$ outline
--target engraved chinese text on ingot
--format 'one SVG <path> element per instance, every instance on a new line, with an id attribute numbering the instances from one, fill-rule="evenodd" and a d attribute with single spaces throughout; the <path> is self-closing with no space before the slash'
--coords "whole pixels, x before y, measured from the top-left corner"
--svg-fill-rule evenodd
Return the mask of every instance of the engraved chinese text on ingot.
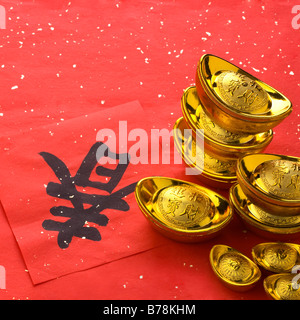
<path id="1" fill-rule="evenodd" d="M 262 252 L 262 258 L 266 264 L 275 269 L 289 270 L 296 264 L 298 257 L 298 255 L 297 250 L 290 246 L 283 243 L 274 243 L 276 244 L 267 245 L 265 249 Z"/>
<path id="2" fill-rule="evenodd" d="M 189 128 L 183 118 L 179 118 L 176 122 L 173 129 L 179 129 L 174 131 L 174 137 L 177 149 L 182 155 L 184 159 L 187 164 L 192 166 L 197 165 L 206 172 L 207 171 L 216 174 L 221 174 L 224 176 L 235 176 L 236 162 L 235 160 L 229 160 L 223 161 L 212 156 L 205 151 L 202 147 L 198 145 L 196 139 L 191 134 L 186 140 L 184 134 L 184 130 L 189 129 Z"/>
<path id="3" fill-rule="evenodd" d="M 217 158 L 210 155 L 206 152 L 204 152 L 203 156 L 204 160 L 204 164 L 199 161 L 201 166 L 202 164 L 205 170 L 208 170 L 217 173 L 221 173 L 225 175 L 223 176 L 230 175 L 234 175 L 235 173 L 236 161 L 234 160 L 230 160 L 222 161 L 221 159 L 217 159 Z M 193 157 L 200 154 L 200 152 L 203 153 L 203 151 L 200 147 L 199 149 L 195 140 L 192 140 L 191 153 Z M 188 147 L 184 149 L 186 150 L 190 149 Z"/>
<path id="4" fill-rule="evenodd" d="M 135 196 L 138 204 L 142 212 L 154 228 L 166 236 L 182 242 L 197 242 L 206 240 L 217 235 L 231 221 L 232 215 L 232 209 L 227 199 L 207 188 L 181 180 L 171 178 L 155 176 L 141 179 L 136 185 Z"/>
<path id="5" fill-rule="evenodd" d="M 181 103 L 184 118 L 187 125 L 195 132 L 199 129 L 198 135 L 204 135 L 204 143 L 205 147 L 215 154 L 229 159 L 238 157 L 244 153 L 250 153 L 253 151 L 263 150 L 266 145 L 272 140 L 273 132 L 269 131 L 257 134 L 251 134 L 233 133 L 218 125 L 214 118 L 209 116 L 205 110 L 204 106 L 198 96 L 196 87 L 187 87 L 182 96 Z"/>
<path id="6" fill-rule="evenodd" d="M 255 232 L 257 230 L 260 235 L 261 235 L 260 231 L 263 231 L 264 235 L 273 239 L 280 240 L 286 236 L 290 236 L 299 234 L 300 230 L 300 215 L 288 216 L 278 216 L 267 212 L 250 202 L 239 184 L 235 184 L 230 190 L 230 201 L 234 208 L 236 213 L 237 213 L 251 230 Z"/>
<path id="7" fill-rule="evenodd" d="M 203 128 L 206 136 L 207 136 L 221 143 L 240 143 L 241 139 L 245 143 L 253 139 L 254 135 L 245 134 L 233 133 L 221 127 L 213 121 L 213 119 L 209 117 L 203 109 L 203 108 L 197 93 L 196 87 L 189 87 L 182 96 L 187 100 L 184 100 L 183 105 L 185 111 L 190 113 L 191 119 L 198 123 L 194 124 L 199 128 Z"/>
<path id="8" fill-rule="evenodd" d="M 224 161 L 211 155 L 199 145 L 193 135 L 191 134 L 186 137 L 184 133 L 186 129 L 189 129 L 188 125 L 182 117 L 175 122 L 174 129 L 174 141 L 176 148 L 183 158 L 187 165 L 202 173 L 202 177 L 203 176 L 207 177 L 212 180 L 217 179 L 226 182 L 236 181 L 236 160 L 228 160 Z"/>
<path id="9" fill-rule="evenodd" d="M 248 208 L 249 212 L 259 221 L 262 223 L 269 225 L 278 227 L 282 227 L 299 226 L 300 224 L 300 215 L 294 216 L 277 216 L 273 214 L 271 214 L 265 211 L 259 207 L 254 205 L 255 204 L 249 203 Z"/>
<path id="10" fill-rule="evenodd" d="M 245 281 L 251 277 L 253 272 L 251 266 L 247 260 L 241 255 L 234 253 L 226 253 L 220 257 L 219 264 L 219 271 L 222 276 L 231 281 L 237 282 L 243 280 L 241 281 Z"/>
<path id="11" fill-rule="evenodd" d="M 185 186 L 173 186 L 163 189 L 159 194 L 157 199 L 159 210 L 163 217 L 172 224 L 184 229 L 186 229 L 199 226 L 199 225 L 204 223 L 204 221 L 207 217 L 209 223 L 214 212 L 212 209 L 213 204 L 211 202 L 208 196 L 200 192 L 196 189 L 191 186 L 183 185 Z"/>
<path id="12" fill-rule="evenodd" d="M 292 112 L 292 104 L 286 97 L 276 90 L 260 80 L 226 60 L 210 54 L 202 56 L 198 64 L 196 76 L 196 85 L 198 94 L 200 99 L 204 104 L 204 108 L 210 117 L 214 118 L 214 121 L 229 131 L 237 133 L 243 132 L 244 133 L 255 134 L 268 131 L 276 126 L 286 117 Z"/>
<path id="13" fill-rule="evenodd" d="M 284 160 L 271 160 L 263 163 L 256 168 L 254 172 L 254 177 L 259 174 L 262 183 L 257 182 L 258 186 L 265 191 L 275 196 L 286 199 L 295 200 L 300 200 L 300 164 L 296 162 L 292 161 Z"/>
<path id="14" fill-rule="evenodd" d="M 269 99 L 267 94 L 265 91 L 257 82 L 245 75 L 237 72 L 231 71 L 223 71 L 216 77 L 217 90 L 216 91 L 221 99 L 225 102 L 228 107 L 236 111 L 241 111 L 247 113 L 264 113 L 268 109 Z"/>
<path id="15" fill-rule="evenodd" d="M 198 119 L 199 122 L 201 127 L 203 127 L 205 134 L 206 135 L 213 138 L 219 142 L 222 143 L 226 142 L 227 143 L 233 143 L 240 142 L 242 139 L 243 143 L 245 143 L 252 140 L 254 136 L 252 136 L 254 135 L 233 133 L 221 127 L 208 117 L 206 113 L 201 108 L 201 112 Z"/>

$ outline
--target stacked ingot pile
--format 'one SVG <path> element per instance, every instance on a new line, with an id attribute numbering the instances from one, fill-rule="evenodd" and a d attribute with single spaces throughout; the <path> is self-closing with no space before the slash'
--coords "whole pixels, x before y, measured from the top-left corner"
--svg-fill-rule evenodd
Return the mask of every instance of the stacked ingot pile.
<path id="1" fill-rule="evenodd" d="M 292 110 L 292 104 L 286 97 L 276 90 L 243 70 L 227 61 L 213 55 L 207 54 L 202 57 L 198 63 L 196 75 L 196 86 L 187 88 L 183 94 L 181 102 L 183 117 L 177 120 L 174 126 L 174 143 L 188 166 L 200 171 L 199 179 L 208 185 L 220 188 L 230 188 L 230 201 L 234 209 L 253 231 L 277 237 L 294 234 L 300 231 L 300 159 L 295 157 L 269 154 L 262 153 L 272 140 L 273 134 L 272 129 L 290 114 Z M 183 134 L 185 129 L 192 129 L 193 135 L 189 138 Z M 204 161 L 195 161 L 195 154 L 201 155 Z M 204 149 L 197 143 L 203 139 Z"/>
<path id="2" fill-rule="evenodd" d="M 289 240 L 299 236 L 300 228 L 300 159 L 290 156 L 262 153 L 272 140 L 274 127 L 290 114 L 292 107 L 290 101 L 280 93 L 263 82 L 230 63 L 213 55 L 204 55 L 199 62 L 196 75 L 196 87 L 191 87 L 185 90 L 181 101 L 183 117 L 177 120 L 174 133 L 175 143 L 187 164 L 200 172 L 199 178 L 207 184 L 218 187 L 230 187 L 229 196 L 232 207 L 252 231 L 275 240 Z M 213 246 L 210 255 L 210 261 L 214 271 L 225 284 L 235 290 L 247 290 L 252 287 L 259 281 L 261 273 L 258 266 L 275 273 L 264 279 L 264 288 L 268 295 L 275 299 L 300 299 L 299 283 L 293 282 L 295 277 L 291 270 L 300 262 L 300 245 L 291 243 L 274 242 L 259 244 L 253 248 L 252 255 L 255 263 L 233 248 L 223 245 Z M 194 153 L 200 154 L 205 160 L 194 163 Z M 184 135 L 184 129 L 192 129 L 193 133 L 191 139 Z M 198 146 L 198 141 L 203 142 L 204 149 Z M 243 268 L 237 267 L 243 264 Z"/>
<path id="3" fill-rule="evenodd" d="M 147 177 L 138 182 L 135 189 L 135 197 L 142 212 L 155 229 L 170 238 L 184 242 L 197 242 L 206 240 L 216 236 L 230 223 L 234 209 L 250 229 L 261 234 L 269 236 L 277 241 L 292 235 L 299 235 L 300 229 L 300 159 L 295 157 L 262 153 L 272 140 L 274 127 L 290 114 L 292 106 L 289 100 L 276 90 L 229 62 L 212 55 L 204 55 L 199 62 L 196 75 L 196 86 L 187 88 L 183 94 L 181 102 L 183 115 L 174 125 L 174 143 L 188 166 L 195 171 L 204 183 L 217 188 L 229 188 L 229 201 L 215 191 L 194 183 L 165 177 Z M 210 263 L 215 273 L 226 285 L 235 290 L 249 290 L 261 279 L 261 272 L 258 266 L 277 273 L 264 280 L 264 289 L 273 299 L 300 299 L 300 282 L 295 290 L 293 274 L 287 274 L 300 263 L 300 246 L 294 243 L 261 243 L 254 248 L 252 253 L 254 262 L 234 248 L 224 245 L 217 245 L 212 248 L 210 254 Z"/>
<path id="4" fill-rule="evenodd" d="M 274 95 L 275 90 L 264 84 L 251 75 L 230 63 L 213 55 L 204 55 L 199 61 L 196 74 L 196 86 L 187 88 L 183 94 L 181 102 L 183 118 L 178 119 L 174 127 L 176 132 L 175 137 L 176 146 L 181 150 L 186 163 L 190 166 L 196 166 L 193 162 L 187 160 L 195 158 L 190 154 L 194 151 L 204 157 L 203 167 L 195 168 L 202 171 L 200 178 L 210 185 L 223 188 L 232 186 L 237 181 L 236 170 L 237 159 L 245 155 L 262 152 L 272 140 L 273 136 L 272 128 L 279 122 L 278 116 L 273 115 L 272 104 L 266 89 Z M 192 129 L 194 136 L 188 141 L 184 138 L 183 131 L 188 128 Z M 287 116 L 291 110 L 288 102 L 285 110 L 281 113 L 280 120 Z M 204 150 L 197 145 L 197 138 L 204 140 Z"/>

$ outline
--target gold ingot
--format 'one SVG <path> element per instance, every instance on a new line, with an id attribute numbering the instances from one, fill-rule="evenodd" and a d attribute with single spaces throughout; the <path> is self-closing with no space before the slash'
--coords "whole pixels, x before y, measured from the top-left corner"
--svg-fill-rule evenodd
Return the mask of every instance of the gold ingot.
<path id="1" fill-rule="evenodd" d="M 236 172 L 236 160 L 225 160 L 212 156 L 200 147 L 197 143 L 194 135 L 188 135 L 188 139 L 184 134 L 185 130 L 187 129 L 191 130 L 183 118 L 181 118 L 176 121 L 174 128 L 174 143 L 178 151 L 187 165 L 195 170 L 199 172 L 198 179 L 209 186 L 220 188 L 230 188 L 237 181 Z"/>
<path id="2" fill-rule="evenodd" d="M 271 214 L 284 216 L 299 215 L 300 213 L 300 158 L 293 157 L 289 156 L 269 154 L 254 154 L 252 155 L 248 155 L 238 160 L 237 169 L 237 179 L 247 197 L 255 204 Z"/>
<path id="3" fill-rule="evenodd" d="M 213 270 L 216 275 L 225 285 L 231 289 L 238 291 L 245 291 L 253 288 L 260 279 L 261 275 L 261 272 L 255 263 L 246 256 L 237 250 L 231 247 L 224 245 L 216 245 L 211 249 L 209 258 L 211 266 Z"/>
<path id="4" fill-rule="evenodd" d="M 229 195 L 230 202 L 235 211 L 240 217 L 244 222 L 248 229 L 259 235 L 269 239 L 276 240 L 280 240 L 284 241 L 293 239 L 297 237 L 299 239 L 300 227 L 300 215 L 288 216 L 277 216 L 269 213 L 265 211 L 251 202 L 247 197 L 239 184 L 233 185 L 230 190 Z"/>
<path id="5" fill-rule="evenodd" d="M 138 182 L 135 189 L 135 194 L 136 200 L 142 212 L 153 227 L 164 235 L 175 240 L 185 242 L 197 242 L 209 239 L 219 234 L 224 227 L 231 221 L 232 215 L 232 209 L 228 202 L 225 198 L 211 190 L 198 185 L 180 180 L 163 177 L 147 177 Z"/>
<path id="6" fill-rule="evenodd" d="M 229 62 L 214 55 L 207 54 L 202 56 L 198 64 L 196 76 L 196 86 L 199 97 L 204 107 L 208 114 L 216 123 L 230 132 L 254 134 L 267 131 L 273 128 L 277 125 L 291 113 L 292 109 L 292 104 L 285 96 L 270 86 L 240 68 Z"/>
<path id="7" fill-rule="evenodd" d="M 181 102 L 182 110 L 185 121 L 191 127 L 194 132 L 203 135 L 205 150 L 213 156 L 229 159 L 236 159 L 246 154 L 262 152 L 269 144 L 272 140 L 273 136 L 273 131 L 271 130 L 262 133 L 254 134 L 233 133 L 219 126 L 213 119 L 208 116 L 198 96 L 196 87 L 188 87 L 185 91 L 182 97 Z"/>
<path id="8" fill-rule="evenodd" d="M 292 243 L 272 242 L 267 243 L 261 243 L 252 248 L 252 255 L 254 262 L 268 271 L 276 273 L 284 273 L 290 272 L 296 265 L 300 263 L 300 245 Z"/>
<path id="9" fill-rule="evenodd" d="M 263 285 L 267 295 L 275 300 L 300 300 L 300 284 L 295 274 L 283 273 L 271 275 L 264 279 Z"/>

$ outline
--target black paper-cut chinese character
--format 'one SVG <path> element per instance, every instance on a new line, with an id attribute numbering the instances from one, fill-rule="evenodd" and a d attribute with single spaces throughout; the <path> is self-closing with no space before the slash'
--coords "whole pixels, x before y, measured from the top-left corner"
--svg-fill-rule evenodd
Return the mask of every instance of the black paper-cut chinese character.
<path id="1" fill-rule="evenodd" d="M 49 219 L 45 220 L 42 225 L 44 229 L 51 231 L 58 231 L 57 241 L 60 248 L 64 249 L 68 247 L 73 237 L 73 236 L 100 242 L 101 236 L 97 228 L 89 226 L 85 226 L 86 222 L 94 223 L 100 226 L 106 226 L 109 220 L 106 215 L 99 213 L 106 209 L 114 209 L 127 212 L 130 208 L 128 204 L 123 198 L 134 191 L 136 183 L 133 183 L 117 191 L 113 192 L 124 174 L 129 164 L 129 156 L 127 153 L 121 154 L 112 153 L 106 145 L 101 142 L 97 142 L 92 147 L 83 161 L 75 176 L 71 176 L 70 172 L 65 163 L 54 155 L 46 152 L 41 152 L 40 154 L 56 175 L 60 183 L 49 182 L 46 189 L 47 194 L 53 197 L 69 200 L 73 207 L 61 206 L 53 207 L 49 210 L 53 216 L 69 218 L 64 222 Z M 107 150 L 101 156 L 119 160 L 119 162 L 114 169 L 110 169 L 98 164 L 97 157 L 97 151 L 100 148 Z M 78 191 L 76 187 L 92 187 L 99 190 L 106 191 L 106 195 L 92 194 L 88 194 Z M 107 177 L 108 182 L 91 181 L 90 177 L 95 167 L 97 176 Z M 121 161 L 119 159 L 126 157 L 128 161 Z M 84 204 L 91 205 L 89 208 L 84 208 Z"/>

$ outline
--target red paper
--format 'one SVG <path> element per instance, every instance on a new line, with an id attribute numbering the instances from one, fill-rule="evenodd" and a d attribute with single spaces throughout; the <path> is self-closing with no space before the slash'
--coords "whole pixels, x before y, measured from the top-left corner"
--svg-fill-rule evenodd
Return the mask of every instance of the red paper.
<path id="1" fill-rule="evenodd" d="M 118 159 L 120 147 L 110 144 L 108 156 L 101 156 L 100 160 L 112 161 L 102 165 L 97 162 L 97 152 L 104 143 L 96 140 L 100 129 L 111 130 L 119 141 L 119 122 L 126 124 L 129 133 L 133 124 L 137 125 L 139 121 L 131 121 L 137 118 L 144 119 L 144 113 L 138 102 L 132 102 L 105 111 L 39 128 L 31 132 L 27 132 L 13 138 L 21 147 L 15 148 L 11 138 L 7 140 L 6 150 L 1 158 L 1 163 L 6 169 L 1 179 L 0 192 L 2 203 L 32 279 L 35 284 L 73 272 L 83 270 L 141 252 L 157 246 L 160 242 L 148 237 L 144 232 L 141 222 L 144 218 L 137 212 L 133 193 L 135 186 L 145 168 L 131 163 L 129 159 Z M 127 156 L 126 152 L 121 155 Z"/>
<path id="2" fill-rule="evenodd" d="M 46 219 L 55 219 L 49 210 L 56 204 L 55 198 L 48 195 L 44 186 L 51 182 L 59 182 L 52 170 L 38 153 L 42 151 L 51 153 L 63 161 L 74 175 L 96 139 L 97 129 L 112 128 L 118 132 L 119 118 L 128 114 L 128 107 L 113 113 L 114 107 L 138 99 L 144 110 L 143 120 L 138 118 L 139 112 L 132 116 L 127 128 L 159 129 L 166 128 L 170 130 L 181 115 L 180 100 L 183 90 L 194 83 L 197 63 L 203 53 L 215 54 L 234 63 L 286 95 L 293 103 L 293 113 L 276 128 L 273 140 L 266 152 L 300 156 L 299 123 L 299 28 L 299 12 L 292 11 L 297 5 L 289 2 L 216 0 L 198 1 L 191 0 L 143 1 L 91 1 L 5 0 L 0 3 L 6 8 L 6 29 L 0 29 L 0 65 L 1 179 L 4 209 L 0 209 L 0 265 L 5 268 L 5 288 L 0 288 L 0 299 L 245 299 L 267 299 L 261 281 L 255 289 L 244 293 L 235 292 L 223 286 L 214 275 L 208 261 L 208 254 L 213 245 L 219 243 L 231 245 L 251 258 L 251 249 L 255 245 L 266 240 L 247 230 L 236 215 L 222 235 L 210 241 L 194 245 L 187 245 L 167 240 L 154 231 L 141 214 L 131 193 L 127 198 L 131 210 L 125 212 L 116 210 L 107 215 L 110 219 L 107 226 L 96 226 L 102 237 L 101 242 L 74 237 L 67 250 L 57 247 L 57 232 L 44 230 L 40 224 Z M 46 251 L 36 259 L 28 258 L 41 251 L 40 240 L 53 244 L 56 252 L 67 254 L 72 251 L 69 264 L 80 259 L 73 247 L 102 247 L 108 234 L 118 236 L 123 255 L 116 251 L 102 261 L 102 249 L 92 252 L 97 254 L 65 271 L 66 265 L 45 265 L 42 257 L 53 256 L 51 251 Z M 197 177 L 185 176 L 185 165 L 158 165 L 129 166 L 116 190 L 146 176 L 161 175 L 197 182 Z M 131 216 L 136 217 L 136 228 L 123 244 L 118 230 L 127 235 L 123 219 L 128 218 L 131 224 Z M 26 209 L 33 206 L 37 209 L 36 221 L 24 231 L 24 226 L 34 213 Z M 131 251 L 125 248 L 130 239 L 134 243 Z M 57 278 L 53 270 L 69 274 Z M 19 239 L 24 233 L 33 242 Z M 36 240 L 28 231 L 38 230 Z M 32 285 L 31 275 L 40 285 Z M 82 130 L 69 124 L 73 120 Z M 39 194 L 42 200 L 38 201 L 34 194 Z M 45 236 L 48 232 L 51 237 L 46 241 Z M 148 242 L 146 251 L 141 247 Z M 110 111 L 114 116 L 108 121 Z M 48 277 L 53 281 L 43 282 Z M 85 269 L 89 264 L 95 267 Z M 32 269 L 35 262 L 37 269 Z M 83 253 L 89 255 L 91 250 Z"/>

